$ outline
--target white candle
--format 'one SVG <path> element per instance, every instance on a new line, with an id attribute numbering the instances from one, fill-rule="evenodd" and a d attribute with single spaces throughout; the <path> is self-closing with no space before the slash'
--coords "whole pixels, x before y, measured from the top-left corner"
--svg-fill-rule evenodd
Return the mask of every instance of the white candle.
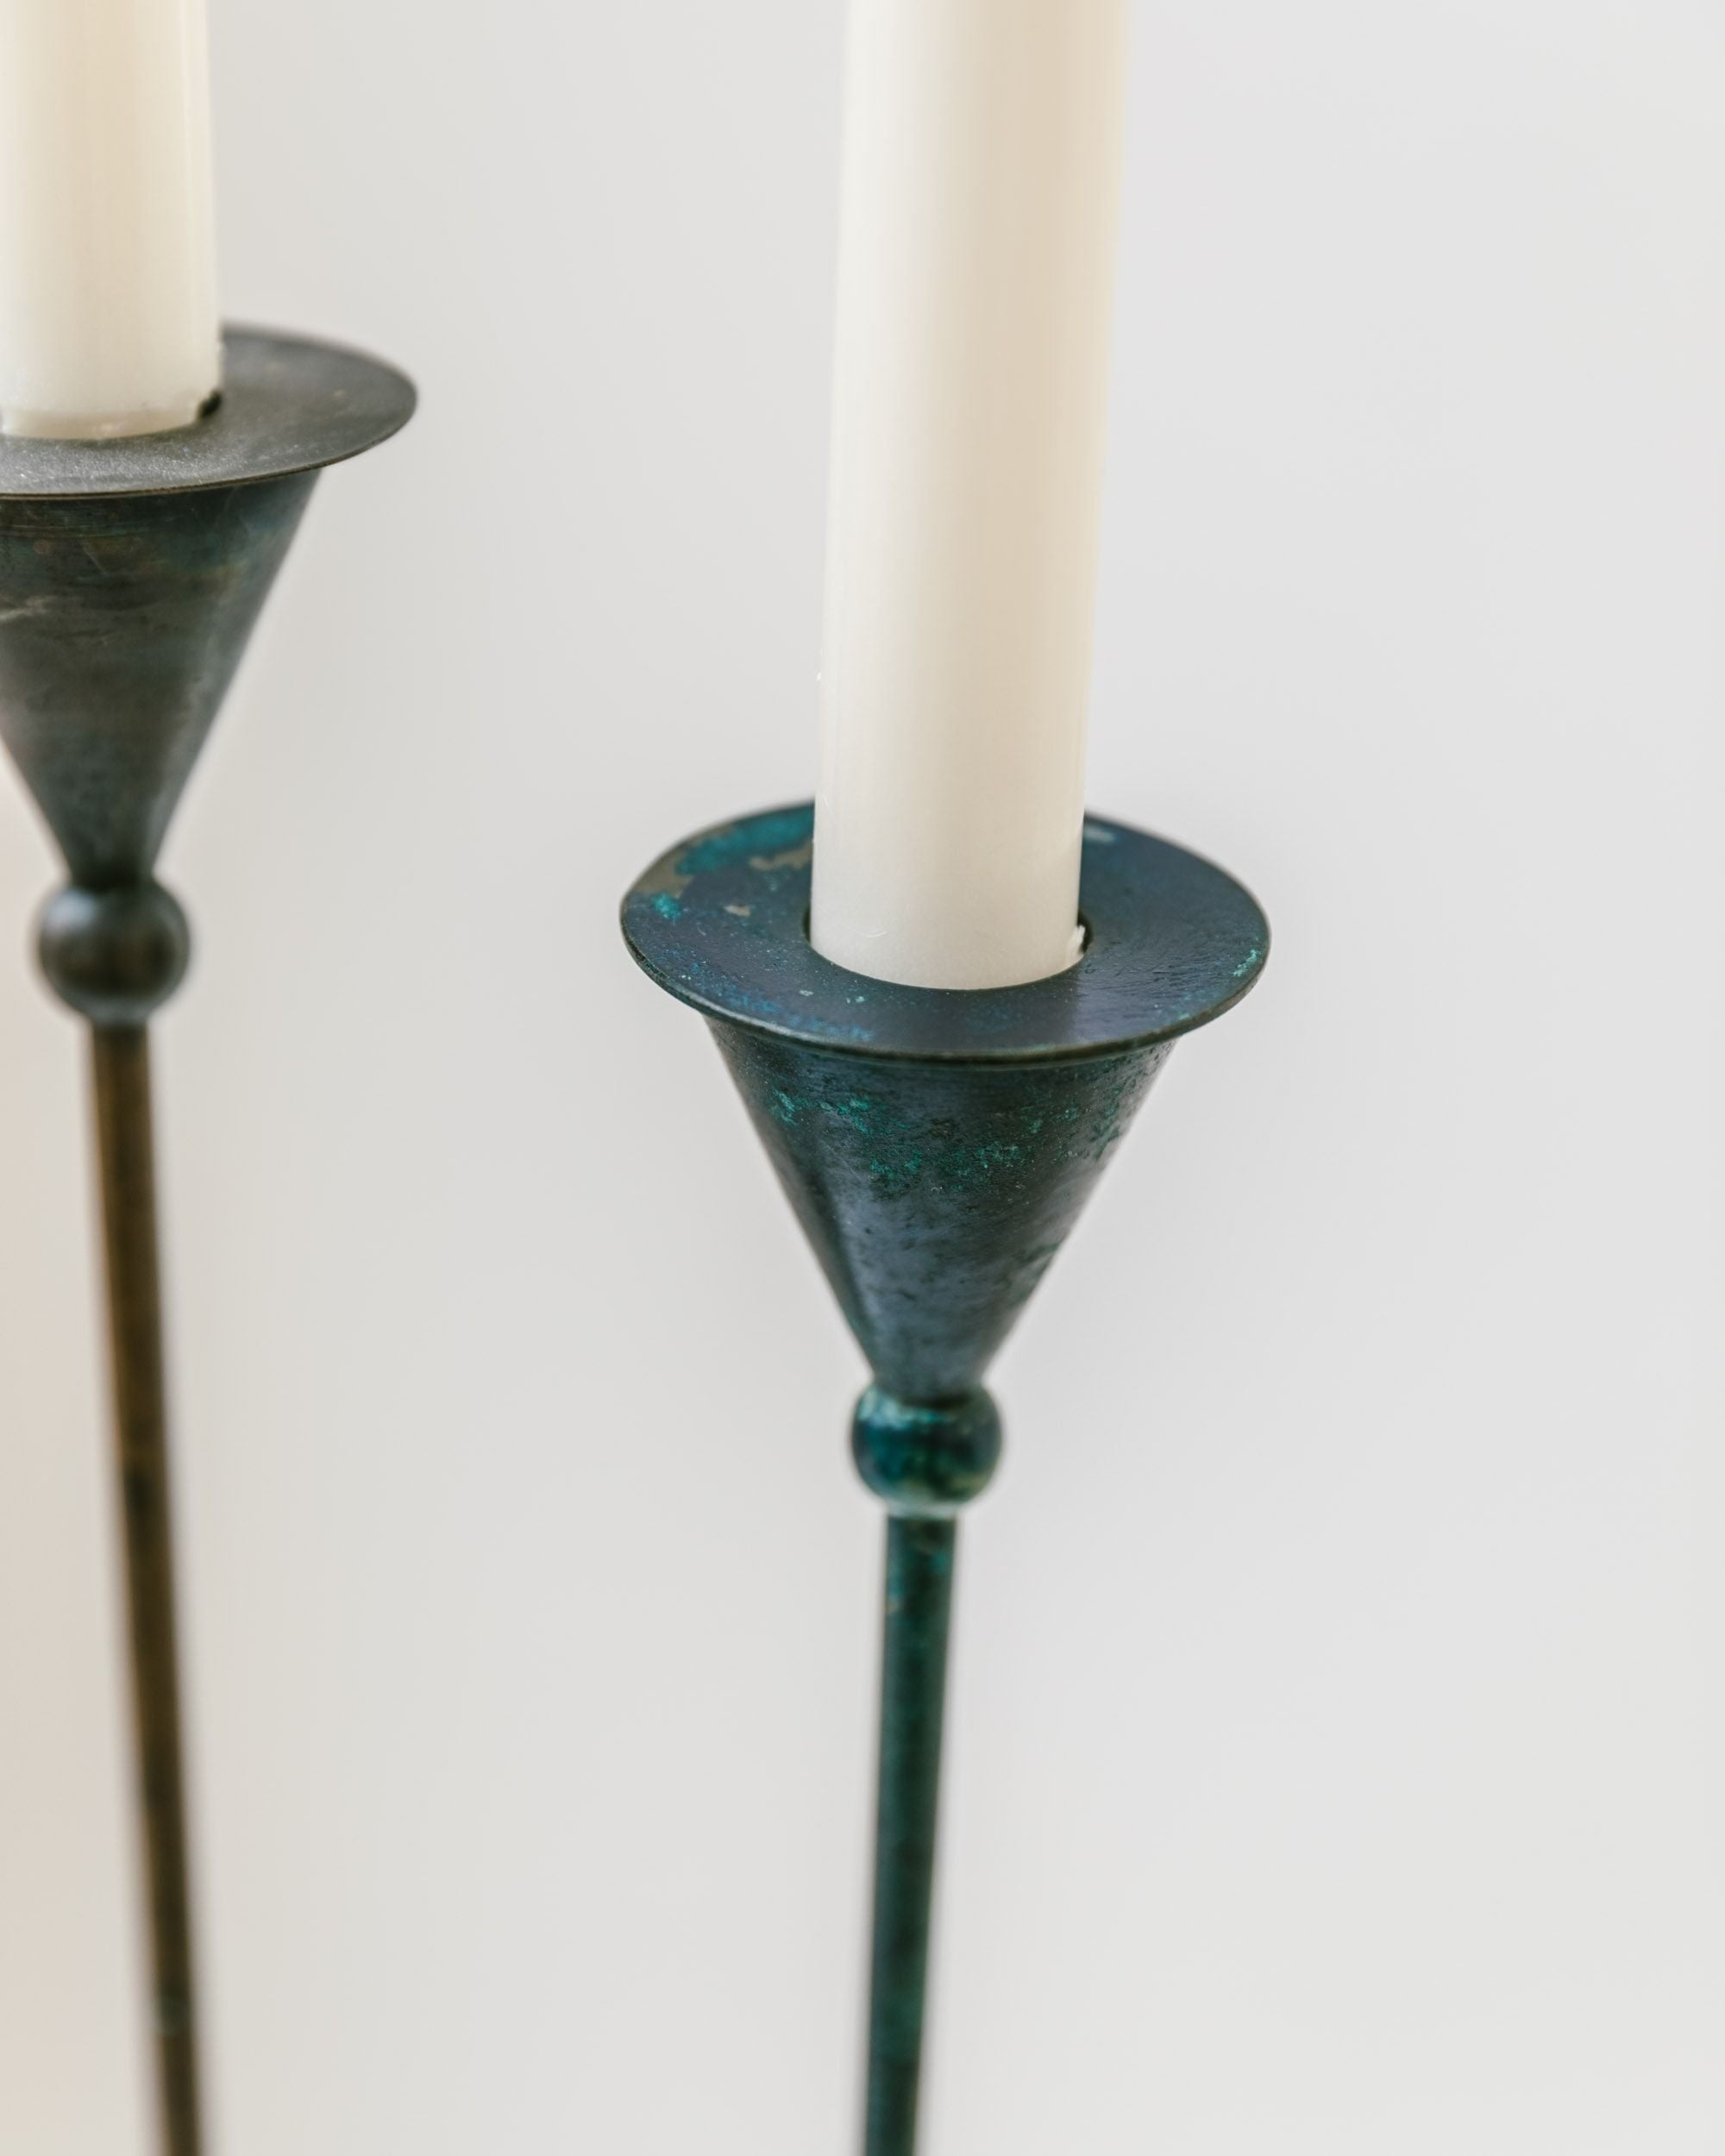
<path id="1" fill-rule="evenodd" d="M 0 428 L 9 433 L 66 437 L 144 434 L 189 423 L 218 385 L 220 359 L 216 302 L 204 0 L 0 0 Z"/>
<path id="2" fill-rule="evenodd" d="M 850 0 L 812 938 L 823 955 L 866 975 L 929 987 L 998 987 L 1058 972 L 1075 956 L 1086 726 L 1130 0 Z"/>

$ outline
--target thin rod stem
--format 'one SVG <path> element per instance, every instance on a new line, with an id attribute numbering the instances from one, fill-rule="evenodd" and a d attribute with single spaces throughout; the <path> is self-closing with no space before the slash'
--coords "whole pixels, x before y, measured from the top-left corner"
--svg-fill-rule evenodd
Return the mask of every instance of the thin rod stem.
<path id="1" fill-rule="evenodd" d="M 137 1779 L 149 1921 L 162 2156 L 199 2156 L 201 2140 L 195 2042 L 186 1826 L 179 1683 L 147 1031 L 136 1026 L 91 1029 L 94 1095 L 106 1258 L 116 1448 L 122 1495 Z"/>
<path id="2" fill-rule="evenodd" d="M 873 1939 L 865 2130 L 865 2156 L 914 2156 L 923 2040 L 950 1604 L 957 1539 L 955 1520 L 894 1517 L 888 1524 Z"/>

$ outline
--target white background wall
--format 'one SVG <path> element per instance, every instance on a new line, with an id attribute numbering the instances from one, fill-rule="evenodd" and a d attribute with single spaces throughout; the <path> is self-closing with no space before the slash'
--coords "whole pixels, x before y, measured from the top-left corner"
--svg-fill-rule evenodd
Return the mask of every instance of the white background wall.
<path id="1" fill-rule="evenodd" d="M 1139 20 L 1095 696 L 1093 799 L 1220 856 L 1258 889 L 1278 933 L 1267 981 L 1239 1014 L 1185 1049 L 1000 1369 L 1009 1464 L 966 1536 L 929 2144 L 941 2156 L 1708 2156 L 1725 2136 L 1725 22 L 1712 0 L 1153 0 Z M 213 2105 L 227 2156 L 605 2150 L 606 2156 L 806 2156 L 851 2145 L 879 1532 L 842 1441 L 858 1366 L 697 1025 L 633 975 L 612 924 L 622 887 L 674 836 L 812 782 L 841 19 L 837 0 L 679 0 L 477 9 L 418 0 L 215 1 L 224 285 L 232 313 L 370 342 L 417 373 L 424 409 L 399 444 L 326 479 L 166 857 L 200 937 L 195 980 L 160 1031 Z M 0 797 L 0 2147 L 24 2156 L 143 2156 L 145 2114 L 78 1042 L 28 968 L 25 923 L 54 871 L 11 785 Z"/>

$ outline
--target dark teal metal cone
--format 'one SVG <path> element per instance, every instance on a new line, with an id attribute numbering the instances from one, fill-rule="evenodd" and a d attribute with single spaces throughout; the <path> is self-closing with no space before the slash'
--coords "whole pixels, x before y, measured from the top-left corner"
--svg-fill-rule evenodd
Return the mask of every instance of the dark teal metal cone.
<path id="1" fill-rule="evenodd" d="M 852 974 L 815 954 L 806 936 L 812 811 L 806 805 L 747 818 L 685 843 L 657 862 L 624 901 L 624 930 L 636 957 L 661 984 L 706 1015 L 787 1194 L 881 1388 L 906 1403 L 950 1399 L 976 1384 L 1073 1226 L 1178 1036 L 1219 1015 L 1249 988 L 1264 962 L 1269 934 L 1255 900 L 1220 869 L 1147 835 L 1094 819 L 1087 827 L 1082 902 L 1089 941 L 1077 965 L 1053 979 L 996 991 L 960 992 L 900 987 Z"/>
<path id="2" fill-rule="evenodd" d="M 1069 1063 L 972 1064 L 869 1062 L 717 1023 L 712 1030 L 783 1187 L 881 1387 L 905 1402 L 954 1397 L 978 1382 L 1080 1214 L 1170 1051 L 1170 1043 Z"/>
<path id="3" fill-rule="evenodd" d="M 0 499 L 0 736 L 51 827 L 76 884 L 94 891 L 143 881 L 151 872 L 175 805 L 215 718 L 304 508 L 316 475 L 300 474 L 256 484 L 138 498 Z"/>
<path id="4" fill-rule="evenodd" d="M 1000 1420 L 980 1380 L 1077 1219 L 1176 1038 L 1226 1011 L 1257 979 L 1268 950 L 1266 923 L 1251 896 L 1213 865 L 1138 831 L 1095 820 L 1086 825 L 1081 910 L 1088 935 L 1084 956 L 1060 976 L 994 992 L 908 988 L 854 975 L 820 958 L 806 940 L 812 812 L 805 805 L 743 819 L 686 842 L 658 861 L 624 899 L 624 933 L 637 961 L 661 986 L 706 1016 L 773 1164 L 875 1376 L 853 1415 L 852 1451 L 861 1476 L 888 1511 L 863 2156 L 915 2156 L 928 1969 L 949 1630 L 959 1510 L 985 1487 L 1000 1455 Z"/>
<path id="5" fill-rule="evenodd" d="M 135 1787 L 148 1923 L 150 1990 L 160 2156 L 200 2156 L 203 2141 L 190 1847 L 185 1803 L 147 1019 L 181 981 L 190 945 L 184 912 L 152 874 L 168 824 L 304 510 L 317 470 L 386 439 L 411 416 L 415 392 L 396 370 L 342 348 L 252 331 L 228 335 L 224 393 L 218 410 L 174 434 L 101 442 L 0 439 L 0 734 L 48 823 L 72 876 L 43 913 L 38 948 L 50 985 L 90 1025 L 108 1294 L 114 1433 L 129 1632 Z"/>
<path id="6" fill-rule="evenodd" d="M 164 435 L 91 442 L 0 438 L 0 735 L 64 853 L 74 885 L 95 893 L 147 881 L 172 814 L 288 548 L 319 470 L 388 438 L 413 411 L 413 387 L 395 370 L 345 348 L 254 331 L 231 330 L 224 342 L 224 392 L 217 411 L 194 426 Z"/>

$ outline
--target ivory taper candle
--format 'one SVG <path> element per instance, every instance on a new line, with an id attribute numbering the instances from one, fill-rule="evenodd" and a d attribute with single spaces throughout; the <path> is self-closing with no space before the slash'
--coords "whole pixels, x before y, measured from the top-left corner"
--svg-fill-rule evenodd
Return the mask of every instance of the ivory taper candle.
<path id="1" fill-rule="evenodd" d="M 812 937 L 824 956 L 859 971 L 901 982 L 952 987 L 999 987 L 1057 972 L 1075 956 L 1086 733 L 1130 0 L 850 0 Z"/>
<path id="2" fill-rule="evenodd" d="M 220 355 L 215 288 L 205 0 L 0 0 L 0 430 L 68 438 L 148 433 L 188 424 L 218 385 Z"/>

